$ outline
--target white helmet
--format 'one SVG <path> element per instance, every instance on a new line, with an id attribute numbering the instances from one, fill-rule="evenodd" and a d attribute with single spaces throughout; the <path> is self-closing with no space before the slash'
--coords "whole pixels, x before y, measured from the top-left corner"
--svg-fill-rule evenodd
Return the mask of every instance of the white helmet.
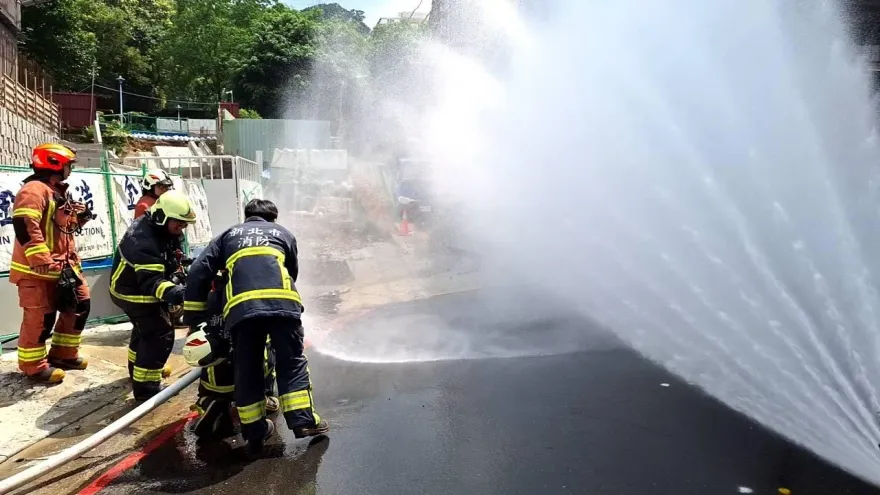
<path id="1" fill-rule="evenodd" d="M 202 323 L 195 332 L 191 333 L 186 339 L 183 348 L 183 354 L 186 362 L 193 367 L 209 367 L 223 362 L 225 358 L 215 358 L 210 342 L 204 330 L 206 323 Z"/>
<path id="2" fill-rule="evenodd" d="M 142 188 L 145 190 L 151 190 L 154 185 L 162 185 L 170 187 L 173 187 L 173 183 L 171 179 L 165 171 L 160 169 L 156 169 L 147 171 L 142 181 Z"/>

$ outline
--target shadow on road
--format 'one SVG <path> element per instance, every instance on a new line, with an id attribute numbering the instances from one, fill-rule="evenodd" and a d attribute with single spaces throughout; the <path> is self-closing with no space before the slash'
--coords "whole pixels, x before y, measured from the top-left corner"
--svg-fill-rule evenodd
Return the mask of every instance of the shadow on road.
<path id="1" fill-rule="evenodd" d="M 76 422 L 99 409 L 111 403 L 122 401 L 129 390 L 129 380 L 127 376 L 109 383 L 74 392 L 54 403 L 50 409 L 36 419 L 36 427 L 48 431 L 54 431 L 65 426 Z M 75 429 L 63 429 L 57 433 L 56 437 L 63 438 L 82 435 L 83 431 Z M 100 429 L 103 425 L 96 425 L 96 429 Z"/>

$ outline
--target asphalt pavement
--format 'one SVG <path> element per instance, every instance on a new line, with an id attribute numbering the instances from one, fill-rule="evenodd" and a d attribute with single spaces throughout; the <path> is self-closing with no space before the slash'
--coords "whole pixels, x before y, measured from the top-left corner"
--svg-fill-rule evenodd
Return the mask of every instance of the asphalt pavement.
<path id="1" fill-rule="evenodd" d="M 503 337 L 507 351 L 520 339 L 530 343 L 524 348 L 534 355 L 537 335 L 555 339 L 546 355 L 440 360 L 427 362 L 363 363 L 346 361 L 312 352 L 310 360 L 319 412 L 332 423 L 329 437 L 297 441 L 278 418 L 281 428 L 260 460 L 249 461 L 228 443 L 198 446 L 190 433 L 180 433 L 113 482 L 101 493 L 300 494 L 529 494 L 538 493 L 633 494 L 777 494 L 781 487 L 793 495 L 875 494 L 879 491 L 783 440 L 617 344 L 588 322 L 574 318 L 532 318 L 527 325 L 512 325 L 511 315 L 519 315 L 521 304 L 507 295 L 495 297 L 487 313 L 485 299 L 452 295 L 379 309 L 336 336 L 361 339 L 380 332 L 383 322 L 399 321 L 403 315 L 420 315 L 424 321 L 443 321 L 474 332 L 473 356 L 481 356 L 479 340 L 490 333 L 497 343 L 504 326 L 512 329 Z M 568 346 L 554 345 L 572 335 Z"/>

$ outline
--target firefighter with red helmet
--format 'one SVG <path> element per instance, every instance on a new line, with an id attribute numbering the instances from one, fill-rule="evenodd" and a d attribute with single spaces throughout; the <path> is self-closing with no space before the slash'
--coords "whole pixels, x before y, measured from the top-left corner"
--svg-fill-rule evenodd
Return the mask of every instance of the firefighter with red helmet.
<path id="1" fill-rule="evenodd" d="M 20 306 L 23 310 L 18 346 L 18 366 L 28 377 L 39 382 L 60 383 L 65 376 L 65 369 L 85 370 L 88 364 L 87 360 L 79 356 L 81 337 L 90 309 L 90 292 L 81 268 L 73 234 L 94 216 L 83 204 L 72 201 L 68 196 L 66 181 L 70 175 L 76 159 L 75 150 L 59 144 L 50 143 L 37 146 L 32 153 L 32 174 L 23 181 L 23 185 L 15 197 L 12 214 L 15 237 L 9 276 L 9 281 L 17 286 Z M 47 353 L 46 343 L 51 336 L 51 347 Z"/>
<path id="2" fill-rule="evenodd" d="M 167 173 L 160 169 L 147 171 L 141 183 L 142 189 L 142 195 L 135 206 L 134 218 L 136 219 L 144 215 L 155 203 L 160 196 L 169 190 L 173 189 L 173 182 Z"/>

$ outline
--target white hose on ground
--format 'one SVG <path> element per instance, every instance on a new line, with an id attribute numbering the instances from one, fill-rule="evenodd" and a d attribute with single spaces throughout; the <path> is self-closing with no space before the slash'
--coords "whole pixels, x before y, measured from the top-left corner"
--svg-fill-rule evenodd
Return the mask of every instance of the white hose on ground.
<path id="1" fill-rule="evenodd" d="M 55 470 L 60 466 L 79 457 L 104 442 L 123 429 L 129 426 L 178 393 L 199 378 L 202 369 L 194 369 L 157 394 L 136 408 L 88 438 L 15 475 L 0 481 L 0 495 L 5 494 Z"/>

